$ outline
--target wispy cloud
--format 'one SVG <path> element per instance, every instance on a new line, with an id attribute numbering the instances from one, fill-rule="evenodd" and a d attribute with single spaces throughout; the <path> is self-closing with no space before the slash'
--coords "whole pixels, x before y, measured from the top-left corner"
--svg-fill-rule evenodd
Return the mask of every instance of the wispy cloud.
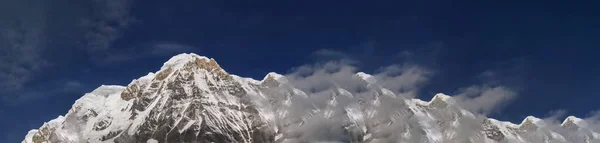
<path id="1" fill-rule="evenodd" d="M 295 69 L 288 77 L 291 77 L 290 82 L 304 91 L 313 92 L 325 91 L 334 87 L 341 87 L 350 91 L 360 91 L 360 81 L 351 81 L 353 75 L 361 69 L 354 65 L 361 65 L 360 60 L 353 59 L 354 56 L 342 52 L 331 50 L 319 50 L 312 55 L 326 58 L 316 58 L 319 60 L 329 60 L 328 62 L 318 61 L 316 65 L 306 65 Z M 482 80 L 481 84 L 475 84 L 459 89 L 454 95 L 455 99 L 460 106 L 474 113 L 486 115 L 498 113 L 512 101 L 518 98 L 519 92 L 513 88 L 516 85 L 504 85 L 515 82 L 504 82 L 503 76 L 507 76 L 505 73 L 509 72 L 514 74 L 518 73 L 522 73 L 521 68 L 523 62 L 521 61 L 516 64 L 504 64 L 500 66 L 490 66 L 493 67 L 500 67 L 484 71 L 483 74 L 471 77 Z M 437 50 L 412 52 L 406 51 L 398 55 L 403 55 L 404 63 L 381 67 L 373 76 L 377 81 L 377 84 L 392 91 L 397 94 L 407 98 L 413 98 L 417 96 L 419 91 L 424 88 L 431 79 L 434 78 L 436 71 L 416 64 L 418 63 L 426 63 L 424 64 L 437 63 L 434 61 L 418 62 L 420 61 L 417 55 L 428 55 L 425 53 L 437 53 L 435 55 L 441 55 L 441 50 L 438 45 Z M 512 80 L 519 78 L 513 75 L 508 78 Z M 437 57 L 430 57 L 434 59 Z"/>
<path id="2" fill-rule="evenodd" d="M 1 13 L 0 18 L 3 21 L 0 26 L 0 94 L 8 94 L 22 89 L 24 85 L 33 79 L 34 75 L 49 64 L 42 56 L 45 49 L 46 38 L 44 33 L 46 26 L 46 19 L 45 15 L 46 9 L 44 2 L 35 2 L 27 0 L 21 1 L 5 1 L 0 4 Z"/>
<path id="3" fill-rule="evenodd" d="M 65 92 L 80 92 L 85 86 L 84 84 L 78 81 L 67 81 L 64 83 L 64 87 L 61 89 Z"/>
<path id="4" fill-rule="evenodd" d="M 381 72 L 374 75 L 380 85 L 396 93 L 399 93 L 409 98 L 414 98 L 417 94 L 418 90 L 423 87 L 423 85 L 427 83 L 432 76 L 433 72 L 429 70 L 419 66 L 415 65 L 407 65 L 403 66 L 397 65 L 393 65 L 385 67 L 381 71 Z"/>
<path id="5" fill-rule="evenodd" d="M 103 58 L 95 61 L 99 64 L 109 64 L 121 62 L 137 60 L 152 57 L 166 57 L 173 56 L 180 53 L 189 52 L 198 52 L 199 48 L 187 45 L 174 43 L 175 42 L 163 42 L 159 43 L 149 44 L 147 46 L 139 47 L 133 47 L 117 49 L 110 49 L 107 53 Z"/>
<path id="6" fill-rule="evenodd" d="M 161 42 L 163 43 L 158 43 L 152 46 L 153 47 L 149 50 L 148 54 L 158 56 L 172 56 L 179 53 L 186 52 L 190 52 L 194 50 L 196 50 L 199 48 L 191 46 L 182 44 L 178 44 L 174 42 Z"/>
<path id="7" fill-rule="evenodd" d="M 461 106 L 469 111 L 485 115 L 499 113 L 505 107 L 511 103 L 511 102 L 519 97 L 519 92 L 523 90 L 524 84 L 522 84 L 523 77 L 527 70 L 525 67 L 526 61 L 521 58 L 514 58 L 516 59 L 511 59 L 497 63 L 493 63 L 489 64 L 489 69 L 485 70 L 479 74 L 474 76 L 474 77 L 479 83 L 460 88 L 454 96 L 457 101 Z"/>
<path id="8" fill-rule="evenodd" d="M 567 115 L 568 111 L 564 109 L 557 109 L 559 110 L 555 110 L 548 112 L 548 114 L 543 119 L 547 122 L 555 123 L 559 123 L 563 121 L 560 119 L 562 119 Z"/>
<path id="9" fill-rule="evenodd" d="M 343 60 L 322 61 L 315 64 L 301 66 L 293 69 L 291 73 L 287 74 L 287 84 L 299 89 L 307 94 L 307 98 L 291 97 L 292 103 L 290 107 L 285 107 L 281 110 L 287 110 L 289 117 L 302 117 L 311 114 L 299 127 L 281 129 L 287 134 L 285 138 L 294 138 L 301 142 L 306 141 L 332 141 L 344 139 L 348 137 L 343 128 L 345 122 L 339 122 L 346 116 L 337 111 L 343 111 L 347 107 L 358 106 L 360 100 L 367 100 L 364 102 L 370 102 L 376 98 L 381 98 L 381 106 L 377 106 L 378 116 L 384 116 L 395 115 L 401 109 L 405 109 L 404 98 L 378 97 L 373 97 L 375 93 L 380 92 L 379 87 L 383 87 L 387 86 L 396 91 L 396 95 L 403 96 L 414 96 L 414 92 L 418 90 L 422 84 L 427 82 L 428 72 L 416 66 L 411 66 L 401 67 L 395 65 L 383 68 L 372 77 L 382 84 L 374 84 L 373 87 L 368 84 L 356 74 L 360 69 Z M 405 118 L 394 120 L 393 124 L 375 129 L 381 134 L 390 135 L 389 140 L 399 139 L 400 136 L 397 129 L 404 127 L 407 123 L 416 124 L 418 120 Z M 334 96 L 333 93 L 338 92 L 342 92 L 338 89 L 342 89 L 352 95 L 345 95 Z M 345 57 L 340 53 L 327 53 L 338 56 Z M 335 100 L 336 107 L 330 106 L 332 100 Z M 318 113 L 307 113 L 311 111 L 315 111 Z M 421 139 L 416 136 L 415 140 Z M 326 113 L 331 110 L 331 114 Z"/>
<path id="10" fill-rule="evenodd" d="M 124 30 L 128 28 L 136 20 L 130 13 L 129 7 L 131 6 L 131 0 L 125 0 L 109 1 L 101 0 L 88 0 L 88 3 L 85 3 L 84 7 L 89 7 L 92 11 L 86 15 L 80 18 L 79 26 L 83 28 L 84 47 L 92 55 L 102 54 L 110 49 L 115 41 L 122 36 Z"/>
<path id="11" fill-rule="evenodd" d="M 192 46 L 169 41 L 165 41 L 144 43 L 128 47 L 115 47 L 114 42 L 125 35 L 124 31 L 129 29 L 133 25 L 143 23 L 131 14 L 130 9 L 132 2 L 131 0 L 105 1 L 106 0 L 90 0 L 87 6 L 94 10 L 88 15 L 82 17 L 79 26 L 81 27 L 84 34 L 82 41 L 84 43 L 83 47 L 93 61 L 99 64 L 107 64 L 135 60 L 150 57 L 155 57 L 172 56 L 184 52 L 197 52 L 197 48 Z"/>
<path id="12" fill-rule="evenodd" d="M 597 110 L 589 113 L 587 118 L 584 119 L 588 124 L 589 127 L 593 129 L 595 129 L 595 131 L 600 132 L 600 110 Z"/>
<path id="13" fill-rule="evenodd" d="M 311 56 L 315 62 L 332 61 L 336 61 L 351 65 L 352 64 L 359 64 L 360 61 L 357 60 L 350 55 L 342 52 L 329 49 L 321 49 L 312 53 Z"/>
<path id="14" fill-rule="evenodd" d="M 302 104 L 290 107 L 289 112 L 293 117 L 300 117 L 315 108 L 325 110 L 329 102 L 332 98 L 331 92 L 335 92 L 339 88 L 349 91 L 351 97 L 336 97 L 337 108 L 345 108 L 364 100 L 371 102 L 376 98 L 381 98 L 376 110 L 384 116 L 384 114 L 398 114 L 399 109 L 405 109 L 402 98 L 412 98 L 431 81 L 436 72 L 418 65 L 413 61 L 388 66 L 384 66 L 371 75 L 376 82 L 369 87 L 365 85 L 365 81 L 357 77 L 356 73 L 361 70 L 353 64 L 360 62 L 341 52 L 326 50 L 321 50 L 318 55 L 329 57 L 323 59 L 335 59 L 327 61 L 317 61 L 316 64 L 300 66 L 287 75 L 288 83 L 308 94 L 308 99 L 292 100 L 293 104 L 302 103 Z M 456 127 L 456 130 L 461 131 L 455 139 L 467 139 L 480 132 L 484 115 L 497 112 L 517 97 L 518 92 L 500 84 L 485 81 L 481 84 L 475 84 L 458 90 L 459 92 L 454 96 L 459 106 L 475 113 L 476 119 L 465 118 L 460 120 L 462 126 Z M 338 129 L 341 125 L 328 119 L 337 117 L 324 117 L 319 113 L 315 113 L 311 118 L 307 119 L 302 126 L 293 129 L 290 134 L 298 135 L 298 140 L 335 140 L 341 138 Z M 417 124 L 417 119 L 405 118 L 396 119 L 399 124 L 390 124 L 385 127 L 378 127 L 378 133 L 390 135 L 379 141 L 397 141 L 400 137 L 395 136 L 398 128 L 402 128 L 405 124 Z M 374 97 L 373 92 L 379 92 L 372 86 L 385 88 L 394 92 L 397 98 L 383 97 Z M 423 142 L 421 137 L 415 136 L 406 142 Z M 331 109 L 335 111 L 345 109 Z"/>
<path id="15" fill-rule="evenodd" d="M 2 105 L 11 106 L 19 105 L 20 104 L 28 102 L 26 101 L 36 100 L 58 96 L 63 95 L 76 93 L 81 94 L 90 91 L 86 91 L 89 87 L 82 82 L 74 80 L 59 80 L 55 81 L 48 81 L 44 83 L 39 84 L 35 86 L 28 86 L 26 90 L 25 89 L 12 92 L 7 92 L 13 94 L 11 95 L 0 96 L 0 102 Z"/>
<path id="16" fill-rule="evenodd" d="M 356 75 L 358 68 L 343 61 L 330 61 L 325 63 L 313 65 L 306 65 L 295 68 L 292 73 L 287 75 L 294 86 L 302 90 L 316 92 L 321 91 L 335 87 L 340 87 L 347 90 L 356 91 L 361 90 L 359 85 L 364 83 L 363 79 L 358 79 Z M 432 72 L 418 66 L 403 66 L 393 65 L 382 68 L 378 73 L 372 75 L 376 81 L 377 80 L 378 85 L 409 98 L 415 97 L 418 90 L 428 81 L 432 74 Z"/>
<path id="17" fill-rule="evenodd" d="M 514 91 L 503 86 L 498 86 L 474 85 L 469 87 L 461 89 L 459 93 L 454 96 L 459 105 L 468 110 L 477 113 L 488 114 L 493 113 L 499 111 L 502 107 L 506 106 L 508 102 L 516 98 L 518 94 Z"/>
<path id="18" fill-rule="evenodd" d="M 106 56 L 111 49 L 111 46 L 136 19 L 129 13 L 130 0 L 109 1 L 99 0 L 86 0 L 65 4 L 60 1 L 14 0 L 0 1 L 0 48 L 0 94 L 4 100 L 19 99 L 33 99 L 47 94 L 35 95 L 37 76 L 43 76 L 44 72 L 53 65 L 59 65 L 56 60 L 48 58 L 58 51 L 82 51 L 89 53 L 86 57 L 97 58 Z"/>

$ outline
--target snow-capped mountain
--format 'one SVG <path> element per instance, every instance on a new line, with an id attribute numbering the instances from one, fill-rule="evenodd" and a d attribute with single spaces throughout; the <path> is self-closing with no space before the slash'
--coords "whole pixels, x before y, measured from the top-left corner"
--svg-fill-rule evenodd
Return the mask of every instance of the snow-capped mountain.
<path id="1" fill-rule="evenodd" d="M 299 142 L 359 142 L 378 143 L 401 142 L 458 143 L 600 143 L 600 134 L 594 129 L 588 127 L 585 120 L 570 116 L 558 127 L 547 125 L 544 120 L 529 116 L 520 124 L 504 122 L 474 114 L 461 108 L 452 97 L 439 93 L 429 102 L 406 98 L 378 85 L 377 80 L 370 75 L 361 72 L 348 79 L 360 81 L 355 91 L 336 86 L 315 92 L 298 89 L 284 76 L 271 72 L 261 81 L 229 74 L 218 65 L 215 60 L 193 54 L 180 54 L 170 59 L 155 73 L 151 73 L 132 81 L 128 86 L 102 86 L 78 99 L 67 114 L 45 123 L 40 129 L 30 131 L 22 143 L 156 143 L 253 142 L 257 143 L 270 142 L 292 143 Z"/>

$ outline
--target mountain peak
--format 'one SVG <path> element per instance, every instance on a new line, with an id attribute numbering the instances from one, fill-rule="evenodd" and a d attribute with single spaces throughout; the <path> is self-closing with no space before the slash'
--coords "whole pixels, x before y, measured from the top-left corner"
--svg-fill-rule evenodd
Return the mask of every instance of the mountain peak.
<path id="1" fill-rule="evenodd" d="M 204 56 L 200 56 L 194 53 L 183 53 L 175 56 L 171 58 L 166 62 L 165 62 L 161 68 L 156 74 L 152 73 L 135 80 L 133 80 L 121 94 L 122 99 L 129 100 L 140 95 L 135 94 L 144 89 L 148 85 L 152 83 L 157 84 L 157 83 L 175 75 L 180 75 L 181 73 L 198 72 L 198 70 L 204 71 L 221 79 L 231 79 L 231 76 L 223 69 L 220 66 L 213 58 L 209 58 Z"/>
<path id="2" fill-rule="evenodd" d="M 282 80 L 286 77 L 282 75 L 274 72 L 269 72 L 263 79 L 262 81 L 270 80 L 274 80 L 282 82 L 279 80 Z"/>
<path id="3" fill-rule="evenodd" d="M 539 127 L 544 125 L 543 120 L 539 118 L 532 116 L 527 116 L 522 122 L 519 126 L 521 129 L 530 130 L 537 130 Z"/>
<path id="4" fill-rule="evenodd" d="M 208 59 L 210 58 L 204 56 L 200 56 L 194 53 L 183 53 L 172 57 L 168 61 L 164 63 L 160 70 L 164 70 L 168 68 L 180 68 L 182 67 L 186 64 L 190 62 L 192 62 L 198 59 L 205 60 L 203 61 L 208 62 L 212 59 Z"/>
<path id="5" fill-rule="evenodd" d="M 542 119 L 532 116 L 528 116 L 521 122 L 523 123 L 527 122 L 536 123 L 542 122 Z"/>
<path id="6" fill-rule="evenodd" d="M 446 107 L 450 105 L 455 105 L 455 99 L 454 101 L 453 97 L 446 95 L 442 93 L 437 93 L 428 103 L 428 105 L 433 107 L 442 108 Z"/>
<path id="7" fill-rule="evenodd" d="M 455 100 L 451 96 L 441 93 L 439 93 L 435 95 L 430 101 L 430 103 L 439 102 L 443 102 L 449 104 L 454 104 L 455 102 Z"/>
<path id="8" fill-rule="evenodd" d="M 160 70 L 161 71 L 172 69 L 176 69 L 175 70 L 184 68 L 185 69 L 194 68 L 198 68 L 206 70 L 210 72 L 211 71 L 220 71 L 225 72 L 216 61 L 215 59 L 206 57 L 204 56 L 200 56 L 194 53 L 183 53 L 175 56 L 171 58 L 166 62 L 163 65 Z"/>
<path id="9" fill-rule="evenodd" d="M 583 119 L 575 117 L 576 116 L 569 116 L 562 122 L 561 126 L 565 127 L 570 126 L 582 126 L 580 125 L 585 124 L 585 121 Z"/>
<path id="10" fill-rule="evenodd" d="M 357 76 L 365 81 L 369 83 L 375 83 L 376 81 L 375 77 L 374 77 L 371 75 L 363 72 L 360 72 L 356 73 L 356 75 Z"/>
<path id="11" fill-rule="evenodd" d="M 435 100 L 441 100 L 447 102 L 448 102 L 453 99 L 451 96 L 443 94 L 444 93 L 439 93 L 435 95 L 432 99 L 432 101 Z"/>
<path id="12" fill-rule="evenodd" d="M 262 79 L 264 80 L 260 81 L 263 85 L 272 86 L 278 86 L 279 84 L 287 82 L 287 80 L 284 76 L 274 72 L 270 72 Z"/>

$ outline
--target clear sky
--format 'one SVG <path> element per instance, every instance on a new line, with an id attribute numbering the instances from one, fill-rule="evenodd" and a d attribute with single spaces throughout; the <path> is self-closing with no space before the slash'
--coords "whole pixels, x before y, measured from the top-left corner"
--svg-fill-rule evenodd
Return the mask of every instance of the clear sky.
<path id="1" fill-rule="evenodd" d="M 335 1 L 313 0 L 284 1 L 158 0 L 1 0 L 0 5 L 0 143 L 20 142 L 28 130 L 40 127 L 43 123 L 67 112 L 77 98 L 103 84 L 126 85 L 133 79 L 158 70 L 169 57 L 184 52 L 192 52 L 215 59 L 224 69 L 233 74 L 260 79 L 269 72 L 288 73 L 295 67 L 330 60 L 349 60 L 362 71 L 373 73 L 385 66 L 397 64 L 412 64 L 427 68 L 433 73 L 417 97 L 428 101 L 435 93 L 441 92 L 452 95 L 471 85 L 503 85 L 518 94 L 488 116 L 518 123 L 527 115 L 543 117 L 558 111 L 581 117 L 600 108 L 600 57 L 600 11 L 597 7 L 600 3 L 593 1 L 453 1 L 447 0 L 391 1 Z"/>

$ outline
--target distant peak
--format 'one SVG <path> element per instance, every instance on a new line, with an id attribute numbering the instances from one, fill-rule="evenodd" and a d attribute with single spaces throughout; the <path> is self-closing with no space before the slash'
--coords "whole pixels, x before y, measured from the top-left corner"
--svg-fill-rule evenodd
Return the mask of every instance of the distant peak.
<path id="1" fill-rule="evenodd" d="M 569 116 L 565 119 L 567 120 L 571 120 L 577 122 L 583 121 L 583 119 L 573 116 Z"/>
<path id="2" fill-rule="evenodd" d="M 574 125 L 581 126 L 581 125 L 586 123 L 585 122 L 583 119 L 575 117 L 576 116 L 569 116 L 562 122 L 561 126 L 565 127 L 566 126 L 570 126 Z"/>
<path id="3" fill-rule="evenodd" d="M 434 99 L 440 99 L 446 101 L 450 100 L 451 98 L 452 100 L 452 97 L 448 95 L 446 95 L 442 93 L 440 93 L 436 94 L 433 98 Z"/>
<path id="4" fill-rule="evenodd" d="M 279 80 L 283 78 L 284 78 L 284 76 L 280 74 L 273 72 L 269 72 L 263 79 L 263 81 L 268 80 L 272 80 L 270 79 L 275 80 Z"/>
<path id="5" fill-rule="evenodd" d="M 456 105 L 456 101 L 453 98 L 453 97 L 446 95 L 442 93 L 437 93 L 428 103 L 428 105 L 434 107 L 443 107 L 441 108 L 451 105 Z"/>
<path id="6" fill-rule="evenodd" d="M 522 124 L 524 122 L 532 122 L 536 123 L 537 122 L 541 122 L 542 120 L 542 119 L 532 116 L 528 116 L 523 120 Z"/>
<path id="7" fill-rule="evenodd" d="M 527 116 L 519 125 L 519 126 L 521 129 L 532 130 L 537 130 L 539 127 L 543 127 L 545 125 L 543 120 L 539 118 L 532 116 Z"/>
<path id="8" fill-rule="evenodd" d="M 453 97 L 450 96 L 442 93 L 439 93 L 437 94 L 432 98 L 430 102 L 438 101 L 442 101 L 448 103 L 454 103 L 454 101 Z"/>
<path id="9" fill-rule="evenodd" d="M 287 79 L 283 75 L 273 72 L 269 72 L 263 79 L 261 82 L 264 85 L 273 86 L 277 86 L 282 83 L 286 83 L 287 81 Z"/>
<path id="10" fill-rule="evenodd" d="M 372 76 L 372 75 L 362 72 L 358 72 L 357 74 L 356 72 L 356 76 L 357 76 L 362 79 L 368 82 L 369 83 L 375 83 L 376 81 L 375 77 Z"/>

